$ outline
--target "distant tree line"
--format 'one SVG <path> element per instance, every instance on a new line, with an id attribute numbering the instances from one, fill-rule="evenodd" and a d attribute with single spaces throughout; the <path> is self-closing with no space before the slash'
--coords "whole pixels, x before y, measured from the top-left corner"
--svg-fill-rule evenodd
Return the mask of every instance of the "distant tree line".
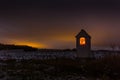
<path id="1" fill-rule="evenodd" d="M 39 49 L 33 47 L 24 45 L 20 45 L 8 44 L 0 44 L 0 50 L 8 50 L 19 49 L 23 49 L 25 51 L 35 51 Z"/>

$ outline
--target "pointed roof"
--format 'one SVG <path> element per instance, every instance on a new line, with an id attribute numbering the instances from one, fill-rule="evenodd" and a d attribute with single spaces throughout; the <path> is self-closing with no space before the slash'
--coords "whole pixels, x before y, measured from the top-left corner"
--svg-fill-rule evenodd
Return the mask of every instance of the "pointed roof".
<path id="1" fill-rule="evenodd" d="M 91 38 L 91 37 L 84 29 L 80 29 L 82 30 L 75 36 L 78 37 L 85 36 Z"/>

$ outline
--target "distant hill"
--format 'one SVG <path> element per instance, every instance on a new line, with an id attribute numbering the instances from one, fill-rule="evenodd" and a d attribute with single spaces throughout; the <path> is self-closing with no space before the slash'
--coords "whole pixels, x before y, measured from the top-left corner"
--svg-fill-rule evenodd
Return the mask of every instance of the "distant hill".
<path id="1" fill-rule="evenodd" d="M 19 49 L 23 49 L 25 51 L 35 51 L 39 49 L 29 46 L 25 45 L 20 45 L 8 44 L 0 44 L 0 50 L 6 50 Z"/>

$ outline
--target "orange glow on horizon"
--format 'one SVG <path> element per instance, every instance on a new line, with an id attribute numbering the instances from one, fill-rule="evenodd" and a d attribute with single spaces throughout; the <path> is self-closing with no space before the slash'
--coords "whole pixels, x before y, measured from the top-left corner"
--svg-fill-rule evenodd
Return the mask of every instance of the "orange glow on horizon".
<path id="1" fill-rule="evenodd" d="M 24 45 L 33 47 L 38 48 L 46 48 L 47 46 L 43 44 L 35 42 L 31 42 L 23 41 L 12 41 L 12 43 L 14 43 L 16 45 Z"/>
<path id="2" fill-rule="evenodd" d="M 83 37 L 81 37 L 80 40 L 80 45 L 85 45 L 86 43 L 86 39 Z"/>

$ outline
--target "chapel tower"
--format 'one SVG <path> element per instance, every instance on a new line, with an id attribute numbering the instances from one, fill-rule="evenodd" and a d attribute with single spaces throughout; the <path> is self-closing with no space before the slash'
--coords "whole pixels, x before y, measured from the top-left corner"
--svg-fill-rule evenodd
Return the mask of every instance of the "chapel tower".
<path id="1" fill-rule="evenodd" d="M 86 31 L 82 29 L 76 36 L 76 44 L 77 54 L 76 54 L 78 58 L 90 58 L 91 56 L 91 37 Z"/>

